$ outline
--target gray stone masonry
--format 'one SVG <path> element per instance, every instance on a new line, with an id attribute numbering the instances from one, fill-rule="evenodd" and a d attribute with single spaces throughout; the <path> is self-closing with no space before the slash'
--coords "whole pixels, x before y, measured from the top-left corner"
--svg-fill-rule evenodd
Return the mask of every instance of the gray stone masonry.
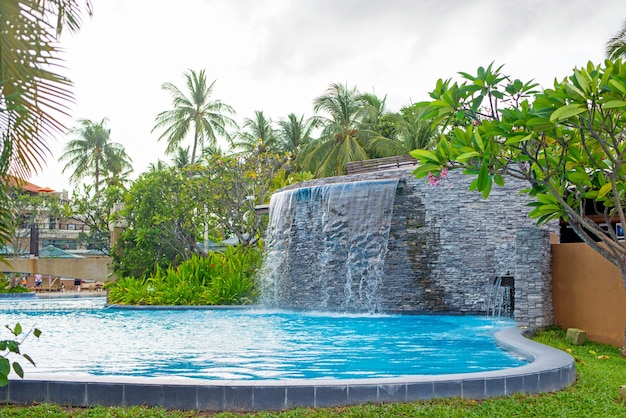
<path id="1" fill-rule="evenodd" d="M 527 196 L 518 192 L 527 187 L 528 183 L 508 178 L 504 187 L 495 186 L 487 199 L 483 199 L 481 194 L 467 190 L 473 178 L 458 172 L 451 172 L 435 186 L 429 185 L 425 179 L 417 179 L 411 175 L 413 167 L 313 180 L 299 186 L 308 187 L 323 184 L 398 178 L 399 184 L 395 199 L 387 253 L 385 260 L 382 305 L 383 310 L 393 312 L 446 313 L 485 313 L 494 279 L 498 276 L 514 276 L 515 288 L 515 313 L 518 323 L 536 326 L 548 325 L 552 320 L 549 231 L 558 233 L 558 225 L 554 223 L 540 231 L 527 216 L 529 210 Z M 308 268 L 304 262 L 300 267 L 292 266 L 291 280 L 304 291 L 308 285 L 297 282 L 302 270 Z M 306 253 L 315 253 L 316 248 L 301 248 Z"/>

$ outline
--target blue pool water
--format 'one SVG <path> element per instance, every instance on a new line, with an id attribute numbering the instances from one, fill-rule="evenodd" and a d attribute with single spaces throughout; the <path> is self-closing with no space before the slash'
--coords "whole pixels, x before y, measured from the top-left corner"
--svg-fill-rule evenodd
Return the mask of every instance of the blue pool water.
<path id="1" fill-rule="evenodd" d="M 511 320 L 473 316 L 410 316 L 288 312 L 256 309 L 198 310 L 119 310 L 105 307 L 105 298 L 77 298 L 73 299 L 0 300 L 0 325 L 20 323 L 27 330 L 37 326 L 42 332 L 40 339 L 29 337 L 22 346 L 22 352 L 29 354 L 37 363 L 37 368 L 25 367 L 28 376 L 40 374 L 155 377 L 164 376 L 209 379 L 337 379 L 476 372 L 514 367 L 526 364 L 525 360 L 515 357 L 496 346 L 493 337 L 494 331 L 514 325 Z M 9 338 L 6 329 L 0 338 Z"/>

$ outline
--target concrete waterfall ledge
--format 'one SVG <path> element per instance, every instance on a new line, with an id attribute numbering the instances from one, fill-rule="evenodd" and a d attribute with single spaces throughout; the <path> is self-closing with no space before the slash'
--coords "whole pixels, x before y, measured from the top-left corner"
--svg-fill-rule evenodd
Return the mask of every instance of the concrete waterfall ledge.
<path id="1" fill-rule="evenodd" d="M 382 378 L 339 380 L 265 380 L 245 381 L 157 378 L 132 378 L 85 376 L 26 376 L 24 380 L 11 380 L 8 386 L 0 388 L 0 403 L 25 404 L 46 402 L 69 406 L 123 406 L 142 405 L 163 407 L 169 409 L 223 411 L 279 410 L 300 407 L 322 407 L 383 402 L 406 402 L 438 398 L 459 397 L 471 399 L 482 399 L 520 393 L 534 393 L 558 391 L 572 384 L 576 376 L 574 359 L 565 352 L 526 339 L 519 328 L 507 328 L 496 333 L 495 338 L 497 344 L 505 349 L 528 359 L 532 363 L 519 367 L 486 372 L 438 375 L 419 375 L 394 378 Z"/>

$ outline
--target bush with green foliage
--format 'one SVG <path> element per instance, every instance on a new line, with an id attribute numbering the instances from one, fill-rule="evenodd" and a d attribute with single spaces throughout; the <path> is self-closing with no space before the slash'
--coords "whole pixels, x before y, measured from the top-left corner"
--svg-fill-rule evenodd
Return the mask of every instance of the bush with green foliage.
<path id="1" fill-rule="evenodd" d="M 258 294 L 254 280 L 254 275 L 262 260 L 262 246 L 258 247 L 227 247 L 224 252 L 210 252 L 207 257 L 194 256 L 176 267 L 157 267 L 155 274 L 145 279 L 123 277 L 108 286 L 108 302 L 114 304 L 139 305 L 228 305 L 252 303 Z"/>
<path id="2" fill-rule="evenodd" d="M 8 377 L 11 372 L 11 368 L 21 379 L 25 375 L 20 364 L 16 361 L 12 362 L 8 359 L 9 355 L 20 356 L 35 366 L 35 363 L 29 355 L 20 351 L 20 346 L 23 342 L 30 334 L 30 332 L 24 335 L 20 342 L 16 339 L 24 333 L 21 325 L 18 323 L 12 328 L 7 325 L 5 327 L 13 335 L 14 339 L 0 340 L 0 386 L 6 386 L 8 383 Z M 41 333 L 39 329 L 36 328 L 32 330 L 32 333 L 37 339 Z"/>

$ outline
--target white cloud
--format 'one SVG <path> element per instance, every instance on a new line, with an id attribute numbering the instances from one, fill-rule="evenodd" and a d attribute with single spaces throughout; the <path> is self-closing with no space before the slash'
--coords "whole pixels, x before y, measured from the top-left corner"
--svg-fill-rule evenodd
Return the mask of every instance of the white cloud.
<path id="1" fill-rule="evenodd" d="M 78 118 L 97 120 L 108 117 L 113 140 L 123 144 L 134 161 L 136 176 L 159 158 L 170 161 L 163 153 L 166 144 L 156 142 L 157 133 L 151 133 L 156 114 L 171 108 L 170 98 L 160 87 L 164 81 L 183 87 L 183 71 L 205 69 L 209 80 L 217 79 L 213 97 L 234 107 L 239 121 L 259 110 L 276 120 L 290 113 L 311 115 L 313 98 L 323 94 L 330 83 L 347 83 L 364 91 L 387 96 L 388 107 L 394 111 L 410 103 L 426 99 L 437 79 L 454 77 L 458 71 L 472 72 L 492 62 L 505 65 L 505 73 L 524 80 L 534 79 L 544 86 L 549 86 L 554 78 L 563 78 L 576 66 L 603 60 L 605 42 L 626 21 L 626 3 L 621 0 L 595 2 L 584 0 L 485 0 L 479 1 L 425 0 L 184 0 L 176 2 L 157 0 L 94 0 L 94 19 L 86 19 L 79 34 L 62 38 L 69 77 L 74 81 L 76 101 L 68 127 Z M 33 183 L 58 189 L 72 189 L 58 161 L 67 138 L 62 137 L 50 146 L 53 153 L 42 173 L 32 179 Z"/>

